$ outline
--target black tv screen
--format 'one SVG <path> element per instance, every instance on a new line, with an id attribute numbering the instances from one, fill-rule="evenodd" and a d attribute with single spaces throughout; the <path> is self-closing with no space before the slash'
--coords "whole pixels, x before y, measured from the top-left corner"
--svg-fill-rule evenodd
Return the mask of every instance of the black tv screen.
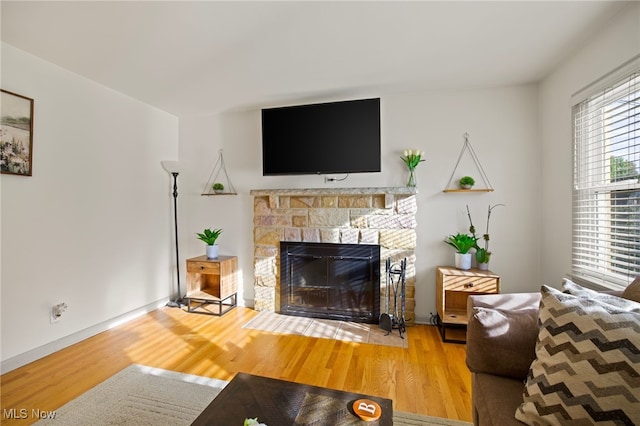
<path id="1" fill-rule="evenodd" d="M 285 175 L 362 173 L 381 171 L 380 98 L 262 109 L 262 132 L 263 176 Z"/>

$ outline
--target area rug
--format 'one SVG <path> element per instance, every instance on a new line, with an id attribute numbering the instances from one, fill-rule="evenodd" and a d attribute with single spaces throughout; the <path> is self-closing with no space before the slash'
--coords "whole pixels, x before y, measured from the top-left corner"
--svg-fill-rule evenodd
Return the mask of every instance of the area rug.
<path id="1" fill-rule="evenodd" d="M 153 425 L 190 425 L 224 387 L 229 382 L 225 381 L 133 364 L 56 410 L 54 419 L 42 420 L 35 424 L 50 424 L 70 426 L 103 425 L 130 425 L 134 426 Z"/>
<path id="2" fill-rule="evenodd" d="M 76 426 L 95 426 L 118 425 L 146 426 L 167 425 L 178 426 L 191 424 L 228 382 L 219 380 L 133 364 L 56 410 L 54 418 L 38 421 L 38 425 L 48 424 Z M 467 426 L 471 423 L 395 411 L 393 418 L 394 426 Z"/>
<path id="3" fill-rule="evenodd" d="M 408 340 L 406 333 L 402 339 L 397 329 L 389 333 L 379 328 L 377 324 L 367 324 L 351 322 L 284 315 L 266 311 L 262 311 L 241 327 L 245 328 L 283 334 L 290 334 L 321 338 L 333 339 L 351 342 L 355 342 L 408 348 Z"/>

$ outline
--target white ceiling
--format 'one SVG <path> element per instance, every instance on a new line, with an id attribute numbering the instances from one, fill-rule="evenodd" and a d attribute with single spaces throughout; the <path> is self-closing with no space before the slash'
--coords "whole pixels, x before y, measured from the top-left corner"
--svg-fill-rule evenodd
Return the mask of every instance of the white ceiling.
<path id="1" fill-rule="evenodd" d="M 487 87 L 535 82 L 540 80 L 625 4 L 611 1 L 411 2 L 386 1 L 324 2 L 297 1 L 281 2 L 258 1 L 140 2 L 1 2 L 1 29 L 2 41 L 177 116 L 209 114 L 223 110 L 269 106 L 313 100 L 334 100 L 365 96 L 377 96 L 400 91 Z"/>

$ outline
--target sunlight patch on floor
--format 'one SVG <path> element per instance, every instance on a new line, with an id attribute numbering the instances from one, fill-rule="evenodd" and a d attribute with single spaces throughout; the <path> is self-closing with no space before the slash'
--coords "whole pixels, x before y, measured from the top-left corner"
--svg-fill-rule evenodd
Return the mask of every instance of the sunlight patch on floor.
<path id="1" fill-rule="evenodd" d="M 245 328 L 276 333 L 301 335 L 311 337 L 333 339 L 351 342 L 365 343 L 398 347 L 408 348 L 408 337 L 402 338 L 396 329 L 391 334 L 381 329 L 375 324 L 367 324 L 351 322 L 284 315 L 272 312 L 262 311 L 241 327 Z"/>

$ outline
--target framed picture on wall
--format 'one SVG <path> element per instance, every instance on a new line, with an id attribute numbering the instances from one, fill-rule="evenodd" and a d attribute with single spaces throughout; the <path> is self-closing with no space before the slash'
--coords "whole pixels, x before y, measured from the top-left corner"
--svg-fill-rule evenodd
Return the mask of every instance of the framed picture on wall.
<path id="1" fill-rule="evenodd" d="M 0 173 L 27 176 L 32 176 L 33 128 L 34 100 L 5 90 L 0 89 Z"/>

